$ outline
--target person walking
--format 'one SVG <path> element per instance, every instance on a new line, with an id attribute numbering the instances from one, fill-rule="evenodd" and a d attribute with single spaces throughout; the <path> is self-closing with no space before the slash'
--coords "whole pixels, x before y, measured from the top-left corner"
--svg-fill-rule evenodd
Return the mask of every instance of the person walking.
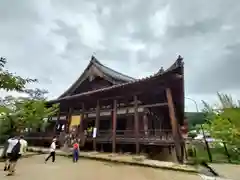
<path id="1" fill-rule="evenodd" d="M 22 155 L 26 153 L 27 149 L 27 141 L 23 138 L 25 137 L 21 136 L 18 139 L 18 144 L 16 144 L 12 151 L 13 153 L 12 152 L 13 156 L 13 160 L 12 164 L 11 162 L 12 166 L 10 166 L 9 173 L 9 175 L 12 175 L 16 170 L 16 166 L 18 161 L 21 157 Z M 14 149 L 15 147 L 15 151 Z M 14 151 L 16 152 L 13 152 Z"/>
<path id="2" fill-rule="evenodd" d="M 20 140 L 19 140 L 21 145 L 19 154 L 19 158 L 21 158 L 21 156 L 25 154 L 27 152 L 27 148 L 28 144 L 26 140 L 25 141 L 24 136 L 20 136 Z"/>
<path id="3" fill-rule="evenodd" d="M 73 145 L 73 162 L 76 163 L 77 162 L 79 158 L 79 154 L 80 150 L 78 141 L 76 139 L 75 142 Z"/>
<path id="4" fill-rule="evenodd" d="M 50 148 L 50 152 L 49 156 L 45 159 L 45 163 L 50 159 L 48 158 L 52 157 L 52 162 L 55 162 L 55 158 L 56 144 L 57 139 L 55 138 L 53 138 Z"/>
<path id="5" fill-rule="evenodd" d="M 17 143 L 18 142 L 16 137 L 13 137 L 7 140 L 6 157 L 4 169 L 4 171 L 6 171 L 10 169 L 10 160 L 12 156 L 12 150 L 13 148 Z"/>
<path id="6" fill-rule="evenodd" d="M 12 175 L 15 171 L 16 164 L 19 158 L 20 148 L 21 148 L 20 139 L 16 137 L 12 138 L 11 137 L 8 141 L 7 157 L 8 157 L 5 163 L 4 171 L 8 171 L 8 175 Z"/>

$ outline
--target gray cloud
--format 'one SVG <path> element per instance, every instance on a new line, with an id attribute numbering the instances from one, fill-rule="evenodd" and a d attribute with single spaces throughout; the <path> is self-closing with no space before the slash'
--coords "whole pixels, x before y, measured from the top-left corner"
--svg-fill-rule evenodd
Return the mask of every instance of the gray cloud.
<path id="1" fill-rule="evenodd" d="M 135 77 L 142 77 L 157 72 L 161 66 L 168 67 L 174 60 L 177 54 L 183 55 L 185 59 L 186 75 L 186 89 L 187 95 L 197 97 L 209 96 L 217 91 L 234 90 L 239 89 L 239 79 L 237 78 L 240 41 L 239 34 L 240 26 L 238 22 L 240 2 L 236 0 L 231 1 L 219 0 L 206 1 L 186 0 L 179 1 L 173 0 L 168 1 L 164 0 L 141 1 L 137 0 L 128 1 L 96 0 L 74 0 L 70 3 L 64 0 L 45 0 L 41 1 L 31 0 L 18 1 L 10 0 L 2 0 L 0 4 L 0 18 L 1 22 L 0 35 L 0 55 L 7 57 L 9 61 L 9 68 L 25 76 L 37 77 L 41 82 L 40 86 L 49 90 L 49 97 L 56 97 L 64 91 L 81 73 L 88 63 L 91 55 L 94 51 L 98 59 L 104 64 Z"/>

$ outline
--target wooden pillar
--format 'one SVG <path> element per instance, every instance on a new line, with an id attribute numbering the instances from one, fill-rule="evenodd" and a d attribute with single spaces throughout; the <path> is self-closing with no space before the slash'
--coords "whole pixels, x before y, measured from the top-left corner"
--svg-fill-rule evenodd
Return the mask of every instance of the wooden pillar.
<path id="1" fill-rule="evenodd" d="M 181 146 L 179 130 L 179 125 L 177 121 L 175 113 L 175 109 L 172 97 L 171 89 L 169 88 L 167 88 L 166 91 L 167 103 L 168 101 L 169 115 L 170 119 L 172 128 L 172 132 L 175 143 L 175 145 L 176 155 L 179 162 L 182 163 L 183 159 L 181 151 L 182 147 Z"/>
<path id="2" fill-rule="evenodd" d="M 139 139 L 139 120 L 138 107 L 138 103 L 137 96 L 134 96 L 134 127 L 135 131 L 133 132 L 135 132 L 136 146 L 136 154 L 139 154 L 140 150 Z"/>
<path id="3" fill-rule="evenodd" d="M 57 118 L 54 128 L 54 132 L 56 135 L 57 131 L 57 128 L 59 123 L 60 117 L 60 108 L 59 111 L 57 113 Z"/>
<path id="4" fill-rule="evenodd" d="M 65 128 L 67 133 L 71 132 L 70 131 L 71 117 L 72 112 L 72 108 L 70 107 L 68 111 L 67 118 L 66 116 L 67 120 L 66 127 Z"/>
<path id="5" fill-rule="evenodd" d="M 93 140 L 93 148 L 95 152 L 97 149 L 96 140 L 99 129 L 99 125 L 100 115 L 100 107 L 99 100 L 97 101 L 96 112 L 95 126 L 96 130 L 96 136 Z"/>
<path id="6" fill-rule="evenodd" d="M 126 117 L 127 121 L 126 126 L 126 130 L 132 130 L 133 129 L 132 126 L 132 118 L 130 114 L 129 116 L 129 108 L 127 108 L 126 111 Z M 128 132 L 127 131 L 127 133 L 128 133 Z"/>
<path id="7" fill-rule="evenodd" d="M 144 133 L 145 136 L 148 136 L 149 132 L 148 131 L 148 118 L 147 113 L 144 113 L 143 119 Z"/>
<path id="8" fill-rule="evenodd" d="M 114 100 L 113 103 L 113 111 L 112 116 L 113 114 L 112 119 L 113 117 L 112 122 L 112 152 L 115 153 L 116 151 L 116 134 L 117 118 L 117 100 Z"/>
<path id="9" fill-rule="evenodd" d="M 84 126 L 85 112 L 85 107 L 83 102 L 81 106 L 82 106 L 81 110 L 82 109 L 81 117 L 80 126 L 80 130 L 79 128 L 80 134 L 83 134 L 84 130 L 83 124 Z"/>

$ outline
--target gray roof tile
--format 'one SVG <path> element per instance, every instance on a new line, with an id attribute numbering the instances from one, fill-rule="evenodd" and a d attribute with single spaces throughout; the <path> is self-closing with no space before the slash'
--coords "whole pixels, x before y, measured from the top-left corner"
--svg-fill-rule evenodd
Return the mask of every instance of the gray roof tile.
<path id="1" fill-rule="evenodd" d="M 105 66 L 98 61 L 94 56 L 92 56 L 92 60 L 91 60 L 95 66 L 101 70 L 102 72 L 111 77 L 114 79 L 119 80 L 124 82 L 128 82 L 135 81 L 136 79 L 129 76 L 125 75 L 110 68 Z"/>

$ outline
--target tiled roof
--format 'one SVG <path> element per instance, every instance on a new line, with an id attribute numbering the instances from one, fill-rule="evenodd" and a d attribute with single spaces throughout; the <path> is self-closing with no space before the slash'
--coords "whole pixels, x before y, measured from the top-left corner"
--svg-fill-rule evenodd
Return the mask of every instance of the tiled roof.
<path id="1" fill-rule="evenodd" d="M 136 79 L 129 76 L 125 75 L 110 68 L 105 66 L 102 64 L 93 56 L 91 61 L 92 61 L 94 65 L 98 68 L 104 73 L 115 79 L 125 82 L 135 81 Z"/>
<path id="2" fill-rule="evenodd" d="M 94 66 L 106 76 L 111 78 L 116 81 L 113 82 L 113 84 L 116 84 L 130 82 L 137 80 L 131 77 L 118 72 L 110 68 L 105 66 L 98 61 L 93 55 L 89 64 L 85 70 L 82 74 L 71 86 L 71 87 L 66 90 L 59 98 L 61 98 L 65 96 L 69 93 L 70 93 L 76 89 L 84 80 L 84 76 L 87 71 L 88 71 L 90 67 Z"/>
<path id="3" fill-rule="evenodd" d="M 180 67 L 183 67 L 183 60 L 181 56 L 179 56 L 177 60 L 175 62 L 171 67 L 164 71 L 163 72 L 162 70 L 160 74 L 159 72 L 154 75 L 144 78 L 140 79 L 136 79 L 133 81 L 128 82 L 115 85 L 112 86 L 99 89 L 86 92 L 74 95 L 68 96 L 63 97 L 56 100 L 49 101 L 49 103 L 60 102 L 58 101 L 74 99 L 79 97 L 83 97 L 84 96 L 89 95 L 100 92 L 107 91 L 117 88 L 124 87 L 128 85 L 135 84 L 135 83 L 139 83 L 153 79 L 157 77 L 162 76 L 166 74 L 171 72 Z"/>

